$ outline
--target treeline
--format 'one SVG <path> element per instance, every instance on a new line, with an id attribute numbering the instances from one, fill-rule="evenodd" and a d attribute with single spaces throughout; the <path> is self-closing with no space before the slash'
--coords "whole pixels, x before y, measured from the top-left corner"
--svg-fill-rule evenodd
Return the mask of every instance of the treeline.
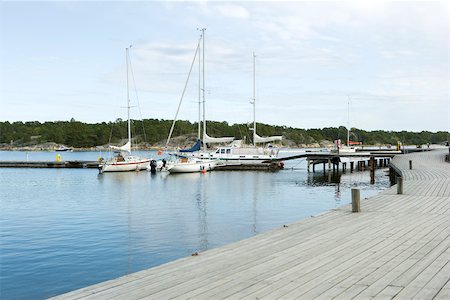
<path id="1" fill-rule="evenodd" d="M 116 144 L 127 138 L 127 122 L 120 119 L 114 122 L 90 124 L 77 121 L 73 119 L 69 121 L 45 122 L 0 122 L 0 144 L 6 144 L 16 146 L 39 144 L 47 142 L 53 142 L 73 147 L 92 147 L 110 144 Z M 339 139 L 345 141 L 347 137 L 347 129 L 342 126 L 338 128 L 333 127 L 320 129 L 301 129 L 284 126 L 274 126 L 257 123 L 257 131 L 260 136 L 282 135 L 288 146 L 297 146 L 317 143 Z M 370 131 L 351 128 L 351 140 L 361 142 L 366 145 L 395 144 L 400 141 L 404 144 L 412 144 L 417 145 L 429 143 L 443 143 L 449 139 L 449 132 L 440 131 L 435 133 L 426 131 L 421 132 Z M 135 143 L 144 143 L 150 145 L 161 145 L 166 139 L 172 123 L 170 120 L 146 119 L 142 121 L 133 121 L 133 136 Z M 237 139 L 245 139 L 250 143 L 252 134 L 247 124 L 236 124 L 230 125 L 226 122 L 217 122 L 209 121 L 208 126 L 208 134 L 215 137 L 228 136 L 233 136 Z M 177 121 L 173 134 L 174 137 L 185 135 L 196 135 L 198 123 L 192 123 L 188 121 Z"/>

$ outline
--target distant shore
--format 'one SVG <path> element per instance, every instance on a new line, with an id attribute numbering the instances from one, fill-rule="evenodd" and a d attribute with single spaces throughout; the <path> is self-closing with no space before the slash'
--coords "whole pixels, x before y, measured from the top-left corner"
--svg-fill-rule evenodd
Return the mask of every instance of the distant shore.
<path id="1" fill-rule="evenodd" d="M 70 150 L 76 152 L 95 151 L 108 151 L 109 149 L 108 145 L 103 145 L 91 147 L 74 147 L 53 142 L 47 142 L 45 143 L 22 145 L 0 144 L 0 151 L 27 151 L 31 152 L 36 151 L 55 151 L 61 147 L 66 147 L 72 149 Z M 161 149 L 174 150 L 190 148 L 194 142 L 185 139 L 181 140 L 174 139 L 174 143 L 166 147 L 164 141 L 152 145 L 142 144 L 133 145 L 133 150 L 141 151 L 150 150 L 157 150 Z M 335 146 L 331 141 L 324 140 L 319 143 L 303 144 L 298 145 L 286 139 L 281 147 L 286 148 L 329 148 Z M 279 147 L 281 145 L 275 145 Z"/>

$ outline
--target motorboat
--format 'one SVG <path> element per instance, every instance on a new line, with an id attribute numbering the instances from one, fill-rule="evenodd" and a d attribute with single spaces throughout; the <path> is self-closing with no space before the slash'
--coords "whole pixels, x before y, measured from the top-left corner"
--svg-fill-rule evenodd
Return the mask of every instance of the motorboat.
<path id="1" fill-rule="evenodd" d="M 66 151 L 72 152 L 73 150 L 73 149 L 64 145 L 62 145 L 59 147 L 54 151 L 63 152 L 68 152 Z"/>

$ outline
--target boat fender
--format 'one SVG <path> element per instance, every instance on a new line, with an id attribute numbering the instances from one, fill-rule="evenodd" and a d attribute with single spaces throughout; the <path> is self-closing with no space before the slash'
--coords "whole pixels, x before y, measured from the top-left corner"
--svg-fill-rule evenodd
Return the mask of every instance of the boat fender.
<path id="1" fill-rule="evenodd" d="M 157 162 L 155 160 L 151 160 L 150 163 L 150 170 L 152 174 L 155 174 L 156 172 Z"/>

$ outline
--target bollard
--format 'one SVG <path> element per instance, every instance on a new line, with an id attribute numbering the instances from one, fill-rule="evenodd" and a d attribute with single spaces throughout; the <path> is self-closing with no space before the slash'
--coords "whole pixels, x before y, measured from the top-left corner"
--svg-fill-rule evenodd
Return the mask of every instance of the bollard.
<path id="1" fill-rule="evenodd" d="M 412 170 L 412 160 L 409 160 L 409 169 Z"/>
<path id="2" fill-rule="evenodd" d="M 397 177 L 397 194 L 403 194 L 403 178 L 401 177 Z"/>
<path id="3" fill-rule="evenodd" d="M 351 190 L 352 202 L 352 212 L 360 212 L 360 190 L 358 189 L 353 189 Z"/>

